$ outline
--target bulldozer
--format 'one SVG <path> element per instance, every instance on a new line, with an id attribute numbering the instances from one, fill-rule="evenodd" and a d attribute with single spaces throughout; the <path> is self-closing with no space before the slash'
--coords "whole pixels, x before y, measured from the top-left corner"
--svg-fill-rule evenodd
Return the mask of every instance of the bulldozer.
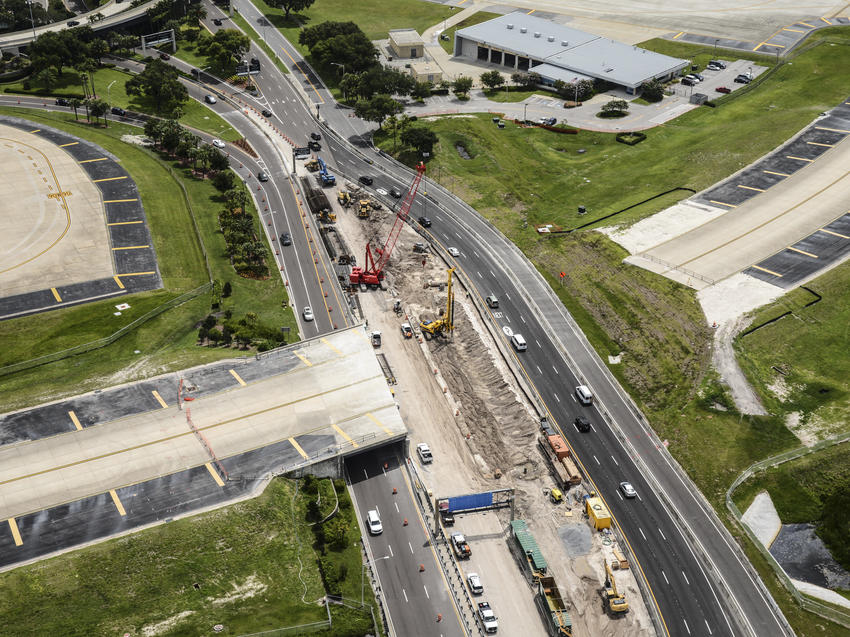
<path id="1" fill-rule="evenodd" d="M 359 204 L 357 212 L 357 218 L 369 218 L 371 211 L 371 202 L 367 199 L 362 199 L 364 200 L 359 200 Z"/>
<path id="2" fill-rule="evenodd" d="M 339 203 L 345 208 L 351 207 L 352 202 L 352 198 L 349 192 L 345 191 L 340 191 L 337 196 Z"/>
<path id="3" fill-rule="evenodd" d="M 337 218 L 336 215 L 327 209 L 321 209 L 318 214 L 318 218 L 321 222 L 328 223 L 336 223 Z"/>
<path id="4" fill-rule="evenodd" d="M 453 304 L 452 275 L 456 268 L 452 268 L 448 270 L 447 295 L 446 308 L 439 318 L 432 321 L 420 322 L 420 328 L 424 335 L 437 336 L 454 330 L 453 319 Z"/>
<path id="5" fill-rule="evenodd" d="M 314 158 L 308 161 L 304 165 L 308 171 L 313 172 L 319 170 L 319 165 L 318 160 Z"/>
<path id="6" fill-rule="evenodd" d="M 603 590 L 603 595 L 605 600 L 605 604 L 609 612 L 614 615 L 619 615 L 628 612 L 629 606 L 625 596 L 617 590 L 615 579 L 612 571 L 607 561 L 605 564 L 606 578 Z"/>

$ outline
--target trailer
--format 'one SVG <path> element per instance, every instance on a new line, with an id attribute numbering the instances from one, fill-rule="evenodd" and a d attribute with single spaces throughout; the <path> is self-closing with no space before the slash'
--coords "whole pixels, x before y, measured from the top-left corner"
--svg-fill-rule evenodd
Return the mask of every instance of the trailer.
<path id="1" fill-rule="evenodd" d="M 554 437 L 560 439 L 560 436 L 540 436 L 538 440 L 540 449 L 547 461 L 556 479 L 558 487 L 568 490 L 570 486 L 581 483 L 581 477 L 574 462 L 567 456 L 559 458 L 556 450 L 550 443 L 550 439 Z"/>
<path id="2" fill-rule="evenodd" d="M 526 574 L 532 582 L 546 575 L 548 566 L 546 561 L 527 525 L 526 521 L 517 519 L 510 522 L 512 539 L 510 543 L 511 551 L 515 555 Z"/>
<path id="3" fill-rule="evenodd" d="M 565 604 L 554 578 L 550 576 L 540 577 L 537 583 L 537 588 L 535 596 L 535 602 L 546 626 L 548 634 L 552 637 L 573 637 L 572 623 Z"/>
<path id="4" fill-rule="evenodd" d="M 377 358 L 385 376 L 386 380 L 389 385 L 393 385 L 397 382 L 393 372 L 387 360 L 386 355 L 382 353 L 378 353 Z"/>

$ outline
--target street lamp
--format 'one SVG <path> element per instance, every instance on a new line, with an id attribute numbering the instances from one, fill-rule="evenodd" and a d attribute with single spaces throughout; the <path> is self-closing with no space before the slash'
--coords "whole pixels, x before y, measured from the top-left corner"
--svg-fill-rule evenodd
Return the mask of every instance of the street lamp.
<path id="1" fill-rule="evenodd" d="M 34 39 L 36 38 L 36 34 L 35 30 L 34 21 L 32 10 L 32 5 L 34 2 L 34 0 L 28 0 L 27 4 L 29 7 L 29 9 L 33 34 Z"/>
<path id="2" fill-rule="evenodd" d="M 523 124 L 525 124 L 527 120 L 527 104 L 528 103 L 524 104 L 524 111 Z"/>
<path id="3" fill-rule="evenodd" d="M 108 84 L 107 89 L 107 102 L 111 103 L 110 100 L 110 90 L 111 86 L 118 80 L 113 80 L 112 82 Z"/>
<path id="4" fill-rule="evenodd" d="M 717 52 L 717 47 L 719 40 L 720 39 L 715 39 L 714 46 L 714 54 L 716 58 Z"/>
<path id="5" fill-rule="evenodd" d="M 337 66 L 342 68 L 342 74 L 344 77 L 345 73 L 345 65 L 341 63 L 330 62 L 331 65 Z M 343 91 L 343 99 L 346 100 L 346 96 L 344 88 Z"/>
<path id="6" fill-rule="evenodd" d="M 364 599 L 365 577 L 365 572 L 366 566 L 370 563 L 367 555 L 366 562 L 362 565 L 361 572 L 361 606 L 365 605 L 364 604 Z M 390 555 L 388 555 L 372 560 L 372 564 L 376 569 L 376 562 L 380 560 L 389 559 Z"/>

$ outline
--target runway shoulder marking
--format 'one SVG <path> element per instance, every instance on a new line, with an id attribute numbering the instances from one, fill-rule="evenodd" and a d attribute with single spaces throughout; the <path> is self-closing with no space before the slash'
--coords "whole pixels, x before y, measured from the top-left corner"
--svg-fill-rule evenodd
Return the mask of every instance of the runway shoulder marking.
<path id="1" fill-rule="evenodd" d="M 236 380 L 241 386 L 246 386 L 247 384 L 238 374 L 234 369 L 230 369 L 229 372 Z"/>
<path id="2" fill-rule="evenodd" d="M 365 415 L 371 420 L 378 426 L 388 435 L 392 435 L 392 431 L 385 427 L 383 423 L 378 420 L 370 411 Z"/>
<path id="3" fill-rule="evenodd" d="M 110 158 L 104 157 L 100 158 L 98 158 L 92 159 L 82 160 L 79 162 L 80 164 L 85 163 L 104 161 L 108 160 Z"/>
<path id="4" fill-rule="evenodd" d="M 685 33 L 682 31 L 679 32 L 671 39 L 675 40 L 681 37 Z"/>
<path id="5" fill-rule="evenodd" d="M 737 208 L 737 206 L 732 204 L 727 203 L 714 200 L 708 200 L 712 203 L 724 206 L 731 208 Z"/>
<path id="6" fill-rule="evenodd" d="M 782 275 L 778 273 L 757 265 L 752 265 L 751 267 L 767 273 L 775 276 L 780 278 L 783 276 Z"/>
<path id="7" fill-rule="evenodd" d="M 118 496 L 117 492 L 112 488 L 109 493 L 115 505 L 118 512 L 120 516 L 126 516 L 126 511 L 123 505 Z"/>
<path id="8" fill-rule="evenodd" d="M 759 188 L 738 184 L 737 188 L 740 188 L 754 191 L 759 192 L 765 192 L 765 190 Z"/>
<path id="9" fill-rule="evenodd" d="M 133 202 L 138 201 L 138 198 L 131 198 L 133 199 L 128 199 L 108 200 L 104 200 L 104 203 L 114 203 Z"/>
<path id="10" fill-rule="evenodd" d="M 150 245 L 140 245 L 136 246 L 116 247 L 111 248 L 113 251 L 124 250 L 145 249 L 150 247 Z"/>
<path id="11" fill-rule="evenodd" d="M 73 410 L 67 412 L 72 422 L 77 430 L 82 430 L 83 428 L 78 418 Z"/>
<path id="12" fill-rule="evenodd" d="M 127 176 L 119 176 L 115 177 L 97 179 L 93 180 L 94 183 L 110 181 L 127 179 Z"/>
<path id="13" fill-rule="evenodd" d="M 768 170 L 765 170 L 761 171 L 767 174 L 770 174 L 783 177 L 788 177 L 791 175 L 787 174 Z"/>
<path id="14" fill-rule="evenodd" d="M 62 299 L 60 295 L 55 287 L 51 287 L 50 289 L 54 297 L 57 302 L 62 302 Z"/>
<path id="15" fill-rule="evenodd" d="M 31 134 L 41 132 L 41 129 L 36 129 L 28 132 Z"/>
<path id="16" fill-rule="evenodd" d="M 337 425 L 333 423 L 332 428 L 338 433 L 348 442 L 354 447 L 357 448 L 359 445 L 347 434 Z"/>
<path id="17" fill-rule="evenodd" d="M 154 397 L 164 409 L 168 407 L 167 403 L 163 400 L 158 391 L 154 390 L 153 389 L 152 394 Z"/>
<path id="18" fill-rule="evenodd" d="M 71 142 L 63 144 L 62 144 L 58 147 L 66 147 L 76 145 L 80 143 L 78 142 L 74 141 L 76 142 Z"/>
<path id="19" fill-rule="evenodd" d="M 789 159 L 797 160 L 811 163 L 815 160 L 796 156 L 787 155 L 786 157 Z"/>
<path id="20" fill-rule="evenodd" d="M 287 439 L 292 445 L 295 450 L 305 459 L 307 459 L 310 457 L 308 455 L 298 443 L 293 436 Z"/>
<path id="21" fill-rule="evenodd" d="M 22 546 L 23 542 L 15 518 L 9 518 L 7 521 L 11 531 L 14 540 L 15 546 Z"/>
<path id="22" fill-rule="evenodd" d="M 785 27 L 781 30 L 786 31 L 788 31 L 798 33 L 806 33 L 806 31 L 802 30 L 794 29 Z"/>
<path id="23" fill-rule="evenodd" d="M 800 21 L 796 23 L 799 24 L 812 28 L 815 28 L 815 26 L 801 21 Z M 827 23 L 829 23 L 828 20 Z M 822 17 L 821 19 L 823 19 Z"/>
<path id="24" fill-rule="evenodd" d="M 304 355 L 298 352 L 294 352 L 297 357 L 307 366 L 309 367 L 313 365 Z"/>
<path id="25" fill-rule="evenodd" d="M 219 487 L 224 487 L 224 482 L 221 478 L 218 473 L 215 469 L 211 464 L 212 463 L 207 462 L 204 466 L 205 466 Z"/>
<path id="26" fill-rule="evenodd" d="M 850 239 L 850 236 L 845 235 L 829 230 L 822 228 L 818 231 L 828 234 L 841 238 L 846 239 Z"/>
<path id="27" fill-rule="evenodd" d="M 152 275 L 157 273 L 154 271 L 143 271 L 143 272 L 121 273 L 117 276 L 121 277 L 134 276 Z"/>
<path id="28" fill-rule="evenodd" d="M 815 259 L 819 258 L 817 255 L 810 253 L 794 247 L 788 245 L 787 249 L 804 255 Z"/>

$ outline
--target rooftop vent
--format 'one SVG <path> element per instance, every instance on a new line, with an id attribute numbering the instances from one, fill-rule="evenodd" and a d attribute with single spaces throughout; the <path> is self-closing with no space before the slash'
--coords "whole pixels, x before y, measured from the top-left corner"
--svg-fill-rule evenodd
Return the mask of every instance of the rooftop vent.
<path id="1" fill-rule="evenodd" d="M 506 26 L 506 28 L 510 30 L 514 28 L 514 24 L 512 23 L 508 23 Z"/>
<path id="2" fill-rule="evenodd" d="M 520 29 L 521 33 L 526 33 L 527 31 L 527 27 L 521 27 Z"/>
<path id="3" fill-rule="evenodd" d="M 555 38 L 555 37 L 551 35 L 547 37 L 547 40 L 550 42 L 554 42 Z"/>
<path id="4" fill-rule="evenodd" d="M 541 33 L 539 32 L 534 32 L 534 36 L 535 38 L 539 38 L 541 35 Z"/>
<path id="5" fill-rule="evenodd" d="M 562 40 L 561 43 L 561 45 L 565 47 L 568 46 L 569 46 L 569 42 L 565 40 Z"/>

